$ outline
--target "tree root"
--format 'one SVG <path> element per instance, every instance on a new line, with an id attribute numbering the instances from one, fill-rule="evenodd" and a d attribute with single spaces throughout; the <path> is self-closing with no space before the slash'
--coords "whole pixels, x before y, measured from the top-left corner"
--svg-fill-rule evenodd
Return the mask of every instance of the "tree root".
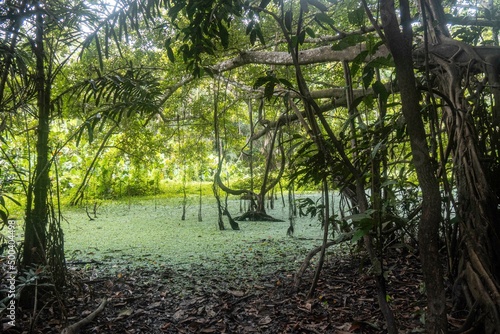
<path id="1" fill-rule="evenodd" d="M 304 260 L 301 266 L 295 275 L 294 282 L 294 288 L 297 289 L 300 285 L 303 275 L 305 271 L 309 266 L 310 262 L 315 255 L 320 252 L 323 246 L 321 245 L 311 250 Z M 328 248 L 332 246 L 340 244 L 352 238 L 352 232 L 351 232 L 340 235 L 336 240 L 334 240 L 326 243 L 325 248 Z"/>
<path id="2" fill-rule="evenodd" d="M 263 212 L 257 211 L 247 211 L 247 212 L 240 216 L 234 218 L 235 220 L 240 221 L 266 221 L 283 222 L 283 220 L 277 219 Z"/>
<path id="3" fill-rule="evenodd" d="M 61 334 L 78 334 L 82 328 L 92 322 L 104 309 L 107 303 L 107 299 L 105 298 L 104 297 L 101 303 L 98 308 L 83 319 L 65 328 L 61 331 Z"/>

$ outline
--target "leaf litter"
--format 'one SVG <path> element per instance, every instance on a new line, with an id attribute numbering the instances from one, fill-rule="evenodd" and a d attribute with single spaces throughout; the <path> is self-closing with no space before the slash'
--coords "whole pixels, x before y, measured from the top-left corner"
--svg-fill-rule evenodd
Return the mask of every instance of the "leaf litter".
<path id="1" fill-rule="evenodd" d="M 165 266 L 133 268 L 121 275 L 93 277 L 89 270 L 73 269 L 70 289 L 65 303 L 69 323 L 75 322 L 93 310 L 103 297 L 108 297 L 109 303 L 105 310 L 92 324 L 83 329 L 82 333 L 283 333 L 385 333 L 384 322 L 377 304 L 374 283 L 363 268 L 364 258 L 357 256 L 331 259 L 324 268 L 317 290 L 312 298 L 305 298 L 315 268 L 308 269 L 298 290 L 293 285 L 294 271 L 277 271 L 254 277 L 241 274 L 235 266 L 233 273 L 226 270 L 208 269 L 202 265 L 197 269 L 179 270 Z M 421 318 L 424 307 L 424 298 L 421 292 L 421 275 L 417 260 L 412 254 L 394 261 L 397 265 L 389 275 L 389 293 L 391 305 L 403 333 L 422 332 Z M 36 333 L 59 333 L 65 324 L 53 318 L 56 313 L 47 309 L 39 314 Z"/>

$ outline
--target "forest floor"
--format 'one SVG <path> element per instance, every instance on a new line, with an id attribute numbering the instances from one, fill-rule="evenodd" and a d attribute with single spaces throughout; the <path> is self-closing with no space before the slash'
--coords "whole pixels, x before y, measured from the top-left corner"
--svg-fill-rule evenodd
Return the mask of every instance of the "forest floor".
<path id="1" fill-rule="evenodd" d="M 385 333 L 384 320 L 378 306 L 374 280 L 370 274 L 370 265 L 362 253 L 352 254 L 353 246 L 330 249 L 317 287 L 311 297 L 307 298 L 315 270 L 316 261 L 306 270 L 298 287 L 294 286 L 295 274 L 308 252 L 321 241 L 317 238 L 323 233 L 314 220 L 308 219 L 297 222 L 295 238 L 286 237 L 285 231 L 288 223 L 264 222 L 240 222 L 241 231 L 213 231 L 213 226 L 202 231 L 192 230 L 203 225 L 188 218 L 186 222 L 171 224 L 176 232 L 163 233 L 157 229 L 149 230 L 152 248 L 135 241 L 134 247 L 124 248 L 132 240 L 141 240 L 140 232 L 135 230 L 135 236 L 127 240 L 127 224 L 137 225 L 140 220 L 144 231 L 144 212 L 148 212 L 148 225 L 155 224 L 158 217 L 165 217 L 165 211 L 158 210 L 157 217 L 140 202 L 136 207 L 110 206 L 92 221 L 74 219 L 82 212 L 67 215 L 73 227 L 67 229 L 68 251 L 68 284 L 63 297 L 54 297 L 42 305 L 35 314 L 31 311 L 18 314 L 16 328 L 3 327 L 5 333 L 13 333 L 33 333 L 60 333 L 63 328 L 78 321 L 94 311 L 105 297 L 108 303 L 96 319 L 82 329 L 81 334 L 100 333 L 149 333 Z M 388 292 L 387 297 L 394 312 L 401 333 L 422 333 L 425 302 L 418 258 L 404 247 L 390 250 L 384 265 L 387 272 Z M 120 221 L 122 233 L 113 236 L 113 222 Z M 171 218 L 178 214 L 178 207 L 164 206 Z M 450 316 L 450 324 L 459 326 L 461 321 Z M 163 242 L 155 241 L 153 236 L 159 234 Z M 80 245 L 76 241 L 75 234 L 80 234 Z"/>
<path id="2" fill-rule="evenodd" d="M 134 269 L 123 275 L 92 277 L 88 271 L 80 270 L 72 272 L 71 289 L 65 301 L 69 324 L 75 323 L 98 307 L 104 296 L 109 301 L 102 313 L 80 333 L 287 333 L 384 333 L 384 321 L 378 307 L 373 279 L 363 272 L 362 259 L 357 257 L 330 259 L 324 268 L 317 288 L 312 298 L 306 298 L 313 275 L 313 267 L 306 272 L 298 289 L 293 289 L 294 272 L 279 271 L 256 278 L 234 276 L 225 272 L 204 269 L 202 263 L 197 270 L 176 270 L 166 267 Z M 424 332 L 421 320 L 424 308 L 424 300 L 421 290 L 420 272 L 417 259 L 410 254 L 398 257 L 396 261 L 390 264 L 394 268 L 389 275 L 389 289 L 390 303 L 398 322 L 401 333 L 417 333 Z M 61 320 L 59 303 L 55 300 L 39 314 L 34 333 L 59 333 L 65 325 Z M 27 329 L 30 319 L 27 313 L 22 320 Z M 28 333 L 13 330 L 7 333 Z"/>

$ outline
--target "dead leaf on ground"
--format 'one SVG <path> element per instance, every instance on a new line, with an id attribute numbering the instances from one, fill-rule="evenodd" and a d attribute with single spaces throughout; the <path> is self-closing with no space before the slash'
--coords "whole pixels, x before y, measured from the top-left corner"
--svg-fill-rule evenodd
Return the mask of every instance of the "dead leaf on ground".
<path id="1" fill-rule="evenodd" d="M 122 317 L 130 316 L 134 312 L 132 308 L 128 308 L 126 309 L 125 309 L 119 312 L 118 315 L 119 318 Z"/>

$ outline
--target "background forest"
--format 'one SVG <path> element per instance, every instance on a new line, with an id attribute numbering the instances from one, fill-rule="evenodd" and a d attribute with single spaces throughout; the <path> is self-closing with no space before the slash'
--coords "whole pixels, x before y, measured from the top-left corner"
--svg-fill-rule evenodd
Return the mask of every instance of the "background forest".
<path id="1" fill-rule="evenodd" d="M 108 1 L 7 0 L 0 3 L 0 212 L 4 249 L 8 244 L 7 228 L 14 215 L 21 222 L 23 238 L 16 247 L 19 288 L 15 296 L 21 310 L 31 310 L 48 290 L 62 293 L 68 277 L 64 248 L 63 211 L 73 206 L 86 207 L 89 218 L 101 201 L 139 196 L 174 196 L 183 199 L 184 211 L 188 196 L 200 196 L 200 221 L 202 194 L 215 196 L 219 230 L 241 228 L 226 199 L 244 199 L 248 209 L 239 220 L 274 220 L 265 210 L 279 194 L 285 205 L 320 219 L 324 233 L 322 247 L 312 251 L 320 256 L 310 294 L 318 281 L 327 247 L 346 242 L 368 259 L 379 309 L 385 320 L 385 332 L 398 334 L 398 319 L 394 316 L 387 290 L 387 261 L 395 256 L 394 248 L 415 252 L 421 264 L 427 302 L 425 324 L 427 333 L 446 333 L 450 327 L 447 315 L 456 308 L 467 312 L 460 332 L 500 333 L 500 251 L 499 244 L 500 146 L 500 2 L 496 1 L 410 1 L 234 0 L 168 0 Z M 324 201 L 294 200 L 294 192 L 299 189 L 320 192 Z M 290 210 L 289 236 L 294 236 L 294 210 Z M 340 207 L 331 205 L 332 194 L 340 197 Z M 31 269 L 31 281 L 22 280 Z M 49 272 L 42 280 L 36 275 Z"/>

